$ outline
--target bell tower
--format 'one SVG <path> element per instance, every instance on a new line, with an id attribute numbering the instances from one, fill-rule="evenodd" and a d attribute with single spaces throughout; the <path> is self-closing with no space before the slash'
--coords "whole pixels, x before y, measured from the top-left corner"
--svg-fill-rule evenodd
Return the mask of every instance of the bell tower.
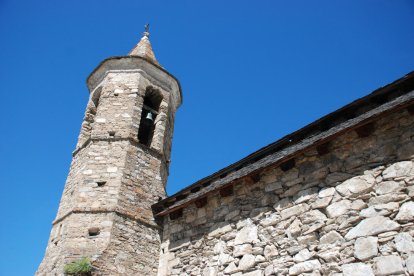
<path id="1" fill-rule="evenodd" d="M 159 65 L 153 52 L 149 39 L 148 25 L 143 36 L 127 56 L 111 57 L 100 63 L 87 79 L 87 83 L 90 95 L 76 148 L 74 154 L 56 218 L 53 222 L 50 237 L 44 258 L 37 271 L 37 275 L 63 275 L 65 265 L 87 256 L 94 268 L 93 275 L 156 275 L 158 266 L 159 246 L 160 242 L 158 225 L 154 221 L 151 206 L 166 195 L 165 188 L 168 175 L 175 114 L 182 101 L 182 95 L 178 80 Z"/>

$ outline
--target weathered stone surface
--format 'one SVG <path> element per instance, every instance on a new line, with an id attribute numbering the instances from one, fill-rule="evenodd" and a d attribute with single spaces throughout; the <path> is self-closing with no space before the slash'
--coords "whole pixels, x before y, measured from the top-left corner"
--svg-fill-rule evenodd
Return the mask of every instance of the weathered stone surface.
<path id="1" fill-rule="evenodd" d="M 214 226 L 213 225 L 213 229 L 209 234 L 209 236 L 213 237 L 217 237 L 229 232 L 233 230 L 232 229 L 231 225 L 226 222 L 221 222 L 223 223 L 218 224 Z"/>
<path id="2" fill-rule="evenodd" d="M 408 271 L 410 275 L 414 275 L 414 255 L 409 256 L 405 261 L 405 264 Z"/>
<path id="3" fill-rule="evenodd" d="M 394 239 L 395 246 L 398 251 L 402 253 L 414 253 L 414 244 L 412 236 L 408 233 L 400 233 L 396 235 Z"/>
<path id="4" fill-rule="evenodd" d="M 256 240 L 257 240 L 258 236 L 257 235 L 257 226 L 256 226 L 249 220 L 248 219 L 246 226 L 243 227 L 236 235 L 234 244 L 237 245 L 241 244 L 250 243 Z"/>
<path id="5" fill-rule="evenodd" d="M 320 208 L 324 208 L 328 206 L 330 203 L 332 199 L 332 197 L 325 197 L 323 198 L 319 198 L 312 203 L 311 207 L 314 209 Z"/>
<path id="6" fill-rule="evenodd" d="M 377 217 L 368 218 L 361 221 L 358 225 L 353 228 L 345 235 L 345 239 L 350 240 L 355 238 L 367 236 L 374 235 L 385 232 L 399 229 L 400 225 L 393 221 L 388 218 L 381 216 L 375 216 Z"/>
<path id="7" fill-rule="evenodd" d="M 398 162 L 393 164 L 384 170 L 382 174 L 384 179 L 388 179 L 406 176 L 412 175 L 413 171 L 413 162 L 409 161 L 401 161 L 403 162 Z"/>
<path id="8" fill-rule="evenodd" d="M 264 249 L 264 255 L 266 259 L 273 259 L 271 258 L 278 255 L 278 251 L 276 247 L 277 246 L 271 245 L 266 245 Z"/>
<path id="9" fill-rule="evenodd" d="M 311 199 L 312 198 L 317 197 L 318 189 L 319 188 L 312 188 L 304 190 L 303 190 L 297 193 L 293 198 L 296 204 L 299 204 L 307 201 Z"/>
<path id="10" fill-rule="evenodd" d="M 352 178 L 345 181 L 341 184 L 336 187 L 337 192 L 341 195 L 344 196 L 358 195 L 364 193 L 368 192 L 371 190 L 375 183 L 375 179 L 373 176 L 369 175 L 364 175 L 362 176 L 357 176 Z"/>
<path id="11" fill-rule="evenodd" d="M 293 216 L 296 216 L 300 214 L 309 210 L 310 209 L 309 205 L 308 205 L 304 203 L 298 205 L 282 210 L 281 213 L 282 220 L 287 219 Z"/>
<path id="12" fill-rule="evenodd" d="M 375 190 L 375 192 L 379 195 L 387 194 L 395 191 L 399 189 L 400 187 L 399 183 L 394 181 L 384 181 L 386 182 L 382 182 L 376 185 Z"/>
<path id="13" fill-rule="evenodd" d="M 272 182 L 274 183 L 270 183 L 265 186 L 265 191 L 268 192 L 269 192 L 280 189 L 282 188 L 282 184 L 279 182 Z"/>
<path id="14" fill-rule="evenodd" d="M 354 252 L 354 256 L 358 259 L 362 261 L 365 261 L 373 257 L 377 256 L 378 252 L 378 238 L 376 237 L 366 237 L 364 238 L 359 238 L 355 241 Z"/>
<path id="15" fill-rule="evenodd" d="M 242 276 L 261 276 L 263 275 L 261 270 L 254 270 L 256 271 L 246 272 L 248 273 L 243 273 Z"/>
<path id="16" fill-rule="evenodd" d="M 345 214 L 351 207 L 351 201 L 347 200 L 340 200 L 342 201 L 335 202 L 330 205 L 326 208 L 326 212 L 328 216 L 328 217 L 332 218 Z"/>
<path id="17" fill-rule="evenodd" d="M 401 206 L 397 215 L 395 219 L 398 221 L 410 221 L 414 219 L 414 202 L 410 201 L 405 203 Z"/>
<path id="18" fill-rule="evenodd" d="M 318 197 L 321 198 L 330 197 L 334 195 L 336 191 L 335 188 L 331 187 L 329 188 L 325 188 L 320 190 L 318 194 Z"/>
<path id="19" fill-rule="evenodd" d="M 313 254 L 307 249 L 303 249 L 296 254 L 293 259 L 296 262 L 303 262 L 313 257 Z"/>
<path id="20" fill-rule="evenodd" d="M 320 238 L 320 244 L 332 244 L 338 242 L 343 242 L 344 240 L 344 239 L 340 234 L 335 231 L 330 231 L 330 232 L 326 234 Z"/>
<path id="21" fill-rule="evenodd" d="M 320 221 L 323 222 L 327 220 L 327 216 L 318 210 L 312 210 L 306 213 L 301 216 L 301 220 L 303 224 L 308 224 L 316 221 Z"/>
<path id="22" fill-rule="evenodd" d="M 233 255 L 235 257 L 243 256 L 243 255 L 252 253 L 252 245 L 250 244 L 244 244 L 240 245 L 236 245 L 234 248 Z"/>
<path id="23" fill-rule="evenodd" d="M 382 276 L 398 274 L 400 274 L 404 273 L 403 263 L 401 258 L 399 256 L 391 255 L 389 256 L 381 256 L 374 259 L 375 262 L 374 267 L 375 275 Z"/>
<path id="24" fill-rule="evenodd" d="M 399 206 L 398 203 L 392 202 L 385 204 L 379 204 L 372 206 L 369 207 L 363 210 L 361 210 L 360 215 L 364 217 L 384 216 L 386 216 L 390 214 L 395 210 L 397 210 Z"/>
<path id="25" fill-rule="evenodd" d="M 361 263 L 349 263 L 351 264 L 346 264 L 342 265 L 343 276 L 374 276 L 374 274 L 371 267 L 367 264 Z"/>
<path id="26" fill-rule="evenodd" d="M 202 275 L 203 276 L 216 276 L 217 274 L 216 268 L 212 267 L 207 267 L 203 270 Z"/>
<path id="27" fill-rule="evenodd" d="M 252 267 L 255 265 L 255 256 L 254 256 L 250 254 L 247 254 L 243 256 L 240 261 L 238 267 L 241 271 L 243 271 Z"/>
<path id="28" fill-rule="evenodd" d="M 239 269 L 238 268 L 234 262 L 231 262 L 224 270 L 225 273 L 231 274 L 239 271 Z"/>
<path id="29" fill-rule="evenodd" d="M 262 225 L 264 227 L 273 226 L 271 225 L 276 225 L 281 219 L 280 215 L 276 213 L 273 213 L 271 214 L 260 221 L 260 225 Z"/>
<path id="30" fill-rule="evenodd" d="M 319 261 L 317 260 L 309 260 L 311 261 L 307 261 L 300 263 L 296 264 L 289 268 L 289 275 L 298 275 L 305 272 L 309 272 L 311 271 L 315 272 L 315 271 L 320 269 L 321 267 L 321 265 Z"/>

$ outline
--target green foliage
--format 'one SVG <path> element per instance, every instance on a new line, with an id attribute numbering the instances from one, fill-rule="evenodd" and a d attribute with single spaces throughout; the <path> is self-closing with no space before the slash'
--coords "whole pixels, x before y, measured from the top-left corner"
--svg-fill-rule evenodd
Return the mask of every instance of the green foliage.
<path id="1" fill-rule="evenodd" d="M 92 270 L 92 266 L 89 259 L 85 257 L 82 257 L 82 258 L 73 262 L 69 263 L 64 266 L 64 273 L 68 275 L 80 275 L 78 276 L 85 275 L 90 275 L 90 274 Z"/>

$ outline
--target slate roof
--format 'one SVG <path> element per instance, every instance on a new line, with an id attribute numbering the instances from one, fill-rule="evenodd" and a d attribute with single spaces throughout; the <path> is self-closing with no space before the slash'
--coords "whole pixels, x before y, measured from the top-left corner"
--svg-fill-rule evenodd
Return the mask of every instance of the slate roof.
<path id="1" fill-rule="evenodd" d="M 174 194 L 160 201 L 152 206 L 154 212 L 156 217 L 160 217 L 180 209 L 215 191 L 222 189 L 240 179 L 247 176 L 253 176 L 265 168 L 272 165 L 284 165 L 293 160 L 292 158 L 308 149 L 318 147 L 322 147 L 331 140 L 347 131 L 364 127 L 378 118 L 396 110 L 407 107 L 414 113 L 414 71 L 391 83 L 378 89 L 364 97 L 359 99 L 278 140 L 264 147 L 242 159 L 228 166 L 209 176 L 202 179 Z"/>

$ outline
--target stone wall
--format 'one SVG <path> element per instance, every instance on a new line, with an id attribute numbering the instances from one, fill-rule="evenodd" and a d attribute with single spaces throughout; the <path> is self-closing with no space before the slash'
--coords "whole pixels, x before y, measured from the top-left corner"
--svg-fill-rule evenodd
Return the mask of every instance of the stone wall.
<path id="1" fill-rule="evenodd" d="M 207 196 L 207 205 L 198 208 L 195 204 L 184 207 L 182 217 L 172 219 L 165 215 L 158 275 L 241 275 L 248 276 L 271 275 L 381 275 L 414 274 L 414 200 L 414 116 L 405 110 L 401 110 L 375 121 L 375 131 L 365 138 L 353 131 L 348 132 L 330 142 L 329 151 L 323 154 L 311 149 L 295 158 L 295 167 L 283 172 L 279 167 L 268 168 L 260 172 L 260 178 L 254 182 L 246 178 L 233 185 L 233 190 L 222 194 L 216 192 Z"/>

